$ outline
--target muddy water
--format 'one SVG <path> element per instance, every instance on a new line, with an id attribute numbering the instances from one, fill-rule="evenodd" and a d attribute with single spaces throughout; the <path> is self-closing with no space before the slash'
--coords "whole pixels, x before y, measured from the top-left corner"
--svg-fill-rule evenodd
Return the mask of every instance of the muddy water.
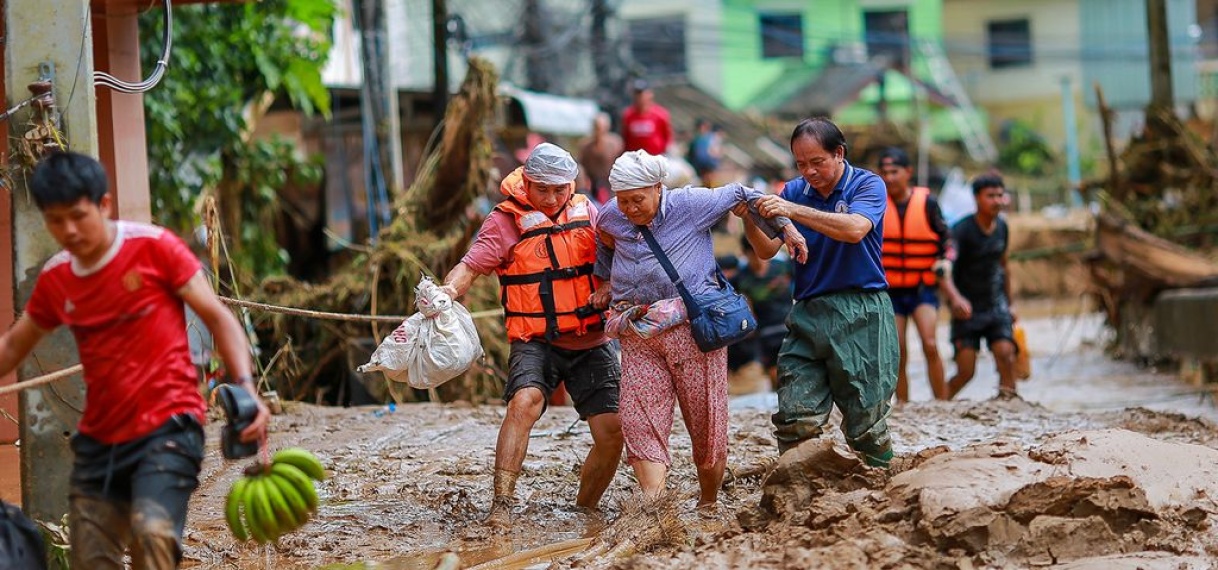
<path id="1" fill-rule="evenodd" d="M 572 510 L 580 464 L 591 440 L 585 423 L 576 423 L 572 408 L 552 407 L 536 426 L 517 490 L 516 523 L 510 532 L 496 535 L 481 523 L 489 506 L 494 443 L 503 412 L 502 406 L 416 405 L 378 416 L 372 408 L 321 408 L 290 404 L 288 413 L 273 420 L 272 448 L 299 444 L 316 452 L 332 475 L 318 487 L 324 504 L 315 520 L 270 548 L 234 544 L 222 517 L 223 497 L 245 463 L 226 464 L 212 448 L 205 462 L 200 489 L 192 502 L 185 544 L 185 568 L 433 568 L 445 551 L 458 553 L 463 568 L 523 552 L 543 552 L 540 558 L 520 557 L 515 568 L 535 564 L 557 555 L 545 547 L 591 536 L 640 503 L 630 469 L 621 467 L 602 505 L 604 519 Z M 992 362 L 983 352 L 976 377 L 956 402 L 931 402 L 916 341 L 910 368 L 913 403 L 895 408 L 890 421 L 898 453 L 909 453 L 940 445 L 959 449 L 974 443 L 999 440 L 1030 445 L 1056 433 L 1074 429 L 1125 428 L 1163 439 L 1215 446 L 1218 435 L 1211 423 L 1125 407 L 1136 406 L 1217 418 L 1213 405 L 1173 377 L 1107 360 L 1097 348 L 1104 342 L 1097 317 L 1069 314 L 1026 320 L 1033 356 L 1033 378 L 1019 385 L 1026 401 L 990 401 L 998 385 Z M 696 552 L 713 551 L 723 529 L 738 533 L 733 516 L 758 504 L 760 493 L 758 477 L 735 480 L 721 496 L 723 518 L 709 525 L 695 514 L 690 443 L 678 420 L 673 431 L 670 488 L 688 494 L 679 503 L 681 521 L 689 530 L 682 557 L 702 560 Z M 771 393 L 734 398 L 729 435 L 729 466 L 734 473 L 773 460 L 775 449 L 769 417 L 775 403 Z M 758 544 L 770 544 L 781 553 L 783 537 L 757 538 Z M 941 353 L 950 359 L 945 329 L 940 331 Z"/>

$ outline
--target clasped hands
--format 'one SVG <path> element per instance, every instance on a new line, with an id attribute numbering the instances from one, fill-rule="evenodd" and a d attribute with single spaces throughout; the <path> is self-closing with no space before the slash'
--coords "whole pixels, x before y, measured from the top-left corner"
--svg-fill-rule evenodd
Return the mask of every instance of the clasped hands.
<path id="1" fill-rule="evenodd" d="M 782 241 L 787 247 L 792 258 L 800 263 L 807 263 L 808 251 L 805 238 L 800 234 L 793 221 L 782 228 Z M 786 208 L 787 202 L 777 196 L 763 196 L 755 201 L 758 213 L 767 219 L 777 217 L 789 217 Z M 731 209 L 733 214 L 747 221 L 748 209 L 748 204 L 743 202 Z"/>

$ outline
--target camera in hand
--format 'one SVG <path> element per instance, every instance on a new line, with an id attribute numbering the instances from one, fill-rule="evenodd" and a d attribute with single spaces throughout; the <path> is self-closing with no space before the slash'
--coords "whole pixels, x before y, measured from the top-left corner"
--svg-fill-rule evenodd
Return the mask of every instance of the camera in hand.
<path id="1" fill-rule="evenodd" d="M 218 399 L 228 419 L 226 424 L 221 431 L 221 450 L 224 457 L 230 460 L 241 459 L 255 455 L 259 447 L 259 442 L 255 441 L 247 443 L 240 440 L 240 435 L 243 430 L 252 424 L 258 413 L 257 403 L 253 397 L 245 388 L 231 384 L 223 384 L 215 388 L 218 392 Z"/>

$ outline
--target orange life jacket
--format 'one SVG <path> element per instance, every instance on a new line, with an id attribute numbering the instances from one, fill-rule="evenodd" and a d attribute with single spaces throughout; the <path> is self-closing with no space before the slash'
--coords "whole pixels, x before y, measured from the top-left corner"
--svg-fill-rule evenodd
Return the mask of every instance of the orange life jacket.
<path id="1" fill-rule="evenodd" d="M 602 313 L 589 305 L 589 298 L 601 281 L 592 274 L 596 256 L 596 237 L 591 223 L 588 198 L 576 193 L 554 219 L 529 205 L 520 168 L 503 180 L 500 191 L 510 197 L 495 208 L 512 216 L 522 239 L 513 247 L 511 264 L 497 270 L 501 287 L 501 299 L 505 312 L 505 321 L 509 340 L 553 339 L 560 334 L 574 332 L 580 335 L 603 326 Z"/>
<path id="2" fill-rule="evenodd" d="M 882 259 L 889 287 L 895 289 L 916 287 L 920 285 L 937 286 L 937 277 L 931 269 L 940 254 L 940 238 L 930 225 L 926 204 L 930 193 L 928 188 L 915 187 L 907 205 L 903 219 L 899 214 L 896 203 L 889 197 L 883 225 Z"/>

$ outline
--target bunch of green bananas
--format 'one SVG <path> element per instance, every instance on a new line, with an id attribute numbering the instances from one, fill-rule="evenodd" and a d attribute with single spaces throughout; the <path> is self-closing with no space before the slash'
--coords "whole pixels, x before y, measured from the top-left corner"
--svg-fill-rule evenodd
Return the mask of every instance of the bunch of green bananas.
<path id="1" fill-rule="evenodd" d="M 246 476 L 236 480 L 228 495 L 225 512 L 227 522 L 238 542 L 252 538 L 259 543 L 273 541 L 305 524 L 317 510 L 318 499 L 313 480 L 324 480 L 325 474 L 323 466 L 313 454 L 303 448 L 286 448 L 275 453 L 269 466 L 260 462 L 244 470 Z"/>

